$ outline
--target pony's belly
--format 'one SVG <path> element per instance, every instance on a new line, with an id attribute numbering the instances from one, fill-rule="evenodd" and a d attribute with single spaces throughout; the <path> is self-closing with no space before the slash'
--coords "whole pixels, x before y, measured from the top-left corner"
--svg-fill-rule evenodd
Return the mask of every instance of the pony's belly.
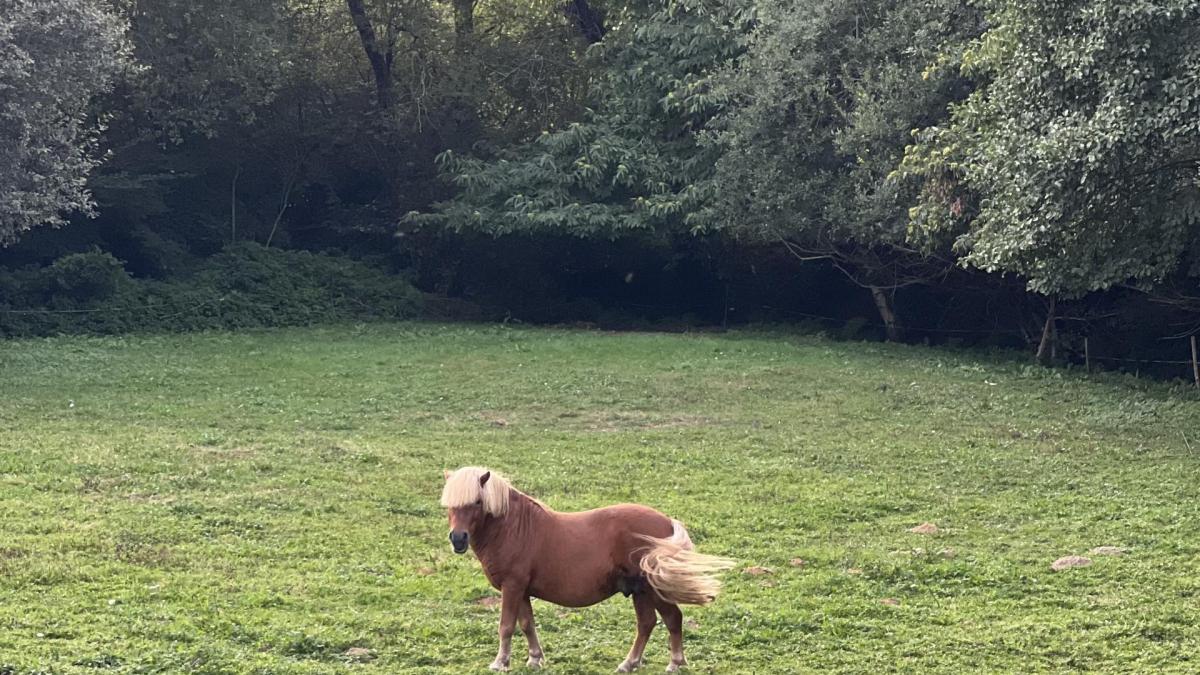
<path id="1" fill-rule="evenodd" d="M 529 591 L 532 596 L 558 605 L 570 607 L 583 607 L 597 604 L 612 596 L 617 590 L 613 574 L 579 570 L 574 574 L 557 574 L 539 579 L 535 577 L 530 586 Z"/>
<path id="2" fill-rule="evenodd" d="M 589 592 L 582 592 L 577 589 L 531 589 L 530 596 L 558 605 L 568 607 L 587 607 L 601 602 L 612 596 L 616 592 L 612 590 L 597 590 Z"/>

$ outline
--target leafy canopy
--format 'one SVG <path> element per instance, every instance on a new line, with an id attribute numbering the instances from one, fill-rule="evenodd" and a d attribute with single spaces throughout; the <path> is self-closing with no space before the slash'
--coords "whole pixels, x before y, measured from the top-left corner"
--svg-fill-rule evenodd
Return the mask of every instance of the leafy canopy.
<path id="1" fill-rule="evenodd" d="M 925 128 L 903 162 L 902 173 L 923 179 L 922 199 L 911 215 L 918 236 L 954 236 L 966 263 L 988 271 L 1013 273 L 1027 278 L 1030 290 L 1069 297 L 1127 282 L 1151 284 L 1177 269 L 1182 253 L 1195 242 L 1194 228 L 1200 215 L 1200 59 L 1200 1 L 1187 0 L 1008 0 L 997 4 L 989 18 L 990 28 L 963 57 L 962 71 L 986 83 L 954 110 L 949 123 Z"/>
<path id="2" fill-rule="evenodd" d="M 69 211 L 90 212 L 93 203 L 84 181 L 101 159 L 96 145 L 103 126 L 89 110 L 93 97 L 110 89 L 117 75 L 128 65 L 129 50 L 125 37 L 126 25 L 100 0 L 0 0 L 0 133 L 0 245 L 10 244 L 23 232 L 42 224 L 60 225 Z"/>
<path id="3" fill-rule="evenodd" d="M 745 55 L 725 69 L 716 91 L 730 102 L 710 126 L 709 143 L 720 151 L 711 193 L 714 206 L 708 215 L 716 227 L 726 227 L 741 235 L 765 241 L 784 241 L 807 256 L 831 258 L 868 284 L 896 284 L 897 252 L 922 262 L 923 256 L 907 249 L 907 208 L 915 194 L 889 178 L 902 156 L 912 129 L 944 118 L 949 103 L 965 95 L 965 82 L 952 73 L 930 78 L 921 74 L 947 45 L 961 44 L 980 31 L 980 14 L 963 0 L 935 0 L 917 3 L 894 0 L 793 0 L 761 4 L 759 26 Z"/>
<path id="4" fill-rule="evenodd" d="M 487 158 L 447 152 L 438 158 L 442 169 L 461 191 L 454 199 L 436 205 L 435 214 L 409 214 L 410 221 L 497 234 L 552 231 L 577 235 L 611 236 L 634 229 L 673 230 L 690 228 L 689 218 L 700 202 L 695 183 L 711 171 L 715 158 L 714 150 L 698 144 L 697 134 L 722 104 L 712 87 L 712 75 L 722 63 L 738 54 L 753 14 L 748 2 L 737 0 L 665 0 L 646 16 L 629 16 L 612 24 L 603 42 L 592 47 L 589 57 L 602 67 L 591 96 L 593 104 L 583 120 L 556 131 L 547 131 L 528 144 L 493 150 Z"/>

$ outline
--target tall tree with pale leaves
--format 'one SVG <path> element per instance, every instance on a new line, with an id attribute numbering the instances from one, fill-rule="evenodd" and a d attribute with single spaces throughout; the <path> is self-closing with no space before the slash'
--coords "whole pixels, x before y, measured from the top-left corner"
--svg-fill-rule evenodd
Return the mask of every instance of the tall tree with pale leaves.
<path id="1" fill-rule="evenodd" d="M 23 232 L 40 225 L 61 225 L 70 212 L 90 212 L 93 204 L 85 183 L 90 171 L 102 161 L 97 142 L 103 123 L 91 110 L 91 100 L 110 89 L 117 75 L 130 64 L 125 23 L 101 0 L 0 0 L 0 245 L 12 244 Z"/>

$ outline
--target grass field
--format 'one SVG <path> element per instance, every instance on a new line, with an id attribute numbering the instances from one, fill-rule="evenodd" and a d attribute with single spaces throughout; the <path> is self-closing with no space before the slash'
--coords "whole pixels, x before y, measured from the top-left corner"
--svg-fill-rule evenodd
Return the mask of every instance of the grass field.
<path id="1" fill-rule="evenodd" d="M 472 557 L 452 555 L 438 498 L 443 468 L 480 463 L 505 472 L 518 487 L 565 511 L 630 500 L 653 505 L 685 521 L 702 550 L 740 560 L 715 606 L 688 610 L 687 652 L 694 673 L 1107 671 L 1196 672 L 1200 667 L 1200 403 L 1190 390 L 1114 376 L 1089 377 L 952 352 L 755 332 L 692 335 L 628 334 L 415 324 L 179 336 L 0 342 L 0 673 L 194 672 L 199 673 L 457 673 L 482 671 L 494 655 L 497 609 L 479 600 L 493 595 Z M 633 609 L 620 596 L 593 608 L 569 610 L 534 602 L 550 673 L 608 673 L 622 660 L 633 632 Z M 1051 572 L 1052 560 L 1107 545 L 1128 549 L 1122 556 L 1094 556 L 1091 567 Z M 647 651 L 649 673 L 667 663 L 666 635 L 660 626 Z M 923 521 L 937 524 L 937 535 L 908 532 Z"/>

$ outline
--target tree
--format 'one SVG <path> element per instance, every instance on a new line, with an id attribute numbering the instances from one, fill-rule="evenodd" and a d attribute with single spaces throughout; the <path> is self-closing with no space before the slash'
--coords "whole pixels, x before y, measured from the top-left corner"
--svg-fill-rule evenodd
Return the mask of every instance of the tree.
<path id="1" fill-rule="evenodd" d="M 758 13 L 760 22 L 746 53 L 723 72 L 716 92 L 729 102 L 710 126 L 709 143 L 720 151 L 717 169 L 711 180 L 712 207 L 707 217 L 715 226 L 752 239 L 779 242 L 803 260 L 828 260 L 855 283 L 869 290 L 891 340 L 900 338 L 901 328 L 894 306 L 894 294 L 898 288 L 942 278 L 952 266 L 948 258 L 909 245 L 907 208 L 916 193 L 888 177 L 901 159 L 911 131 L 944 117 L 949 103 L 965 95 L 966 83 L 952 73 L 922 78 L 923 71 L 948 45 L 961 44 L 981 30 L 981 16 L 964 0 L 934 0 L 918 3 L 890 0 L 795 0 L 783 3 L 763 2 Z"/>
<path id="2" fill-rule="evenodd" d="M 134 142 L 148 136 L 152 141 L 179 145 L 188 136 L 212 138 L 230 127 L 253 125 L 286 85 L 294 65 L 288 44 L 285 3 L 280 0 L 233 4 L 223 0 L 157 0 L 127 4 L 126 10 L 134 56 L 141 68 L 136 76 L 121 84 L 111 105 L 116 113 L 129 117 L 115 120 L 125 134 L 124 142 Z"/>
<path id="3" fill-rule="evenodd" d="M 0 111 L 0 246 L 12 243 L 23 232 L 41 224 L 61 225 L 69 211 L 91 212 L 93 202 L 84 181 L 102 159 L 98 142 L 103 120 L 90 111 L 93 98 L 107 91 L 129 62 L 124 23 L 101 0 L 0 0 L 0 90 L 4 99 Z"/>
<path id="4" fill-rule="evenodd" d="M 911 214 L 916 233 L 933 237 L 953 236 L 967 266 L 1024 277 L 1030 290 L 1054 297 L 1071 298 L 1124 283 L 1147 285 L 1163 280 L 1196 242 L 1194 227 L 1200 217 L 1200 22 L 1200 3 L 1193 0 L 1004 0 L 991 12 L 988 31 L 963 55 L 962 71 L 984 83 L 941 125 L 927 126 L 909 150 L 901 173 L 921 178 L 923 199 Z"/>
<path id="5" fill-rule="evenodd" d="M 628 21 L 617 21 L 590 53 L 602 74 L 591 91 L 593 104 L 583 120 L 514 148 L 499 148 L 486 158 L 444 153 L 439 160 L 443 170 L 460 192 L 454 199 L 436 205 L 435 214 L 410 214 L 409 221 L 495 234 L 549 232 L 587 236 L 613 236 L 634 230 L 691 231 L 690 217 L 701 203 L 695 184 L 711 170 L 715 157 L 712 150 L 697 144 L 697 134 L 721 104 L 710 88 L 712 72 L 737 53 L 753 14 L 743 1 L 666 0 L 647 16 Z"/>
<path id="6" fill-rule="evenodd" d="M 268 238 L 273 218 L 281 212 L 279 194 L 294 182 L 298 160 L 309 153 L 310 140 L 296 130 L 295 118 L 304 116 L 302 97 L 299 83 L 310 75 L 302 61 L 292 17 L 298 10 L 287 0 L 239 3 L 211 0 L 157 0 L 153 2 L 117 2 L 129 26 L 132 57 L 139 66 L 100 102 L 111 118 L 104 137 L 113 157 L 88 182 L 104 210 L 97 225 L 113 241 L 160 239 L 167 232 L 197 252 L 208 253 L 233 239 L 252 238 L 257 227 Z M 138 252 L 124 248 L 118 252 L 126 261 L 143 258 Z"/>

